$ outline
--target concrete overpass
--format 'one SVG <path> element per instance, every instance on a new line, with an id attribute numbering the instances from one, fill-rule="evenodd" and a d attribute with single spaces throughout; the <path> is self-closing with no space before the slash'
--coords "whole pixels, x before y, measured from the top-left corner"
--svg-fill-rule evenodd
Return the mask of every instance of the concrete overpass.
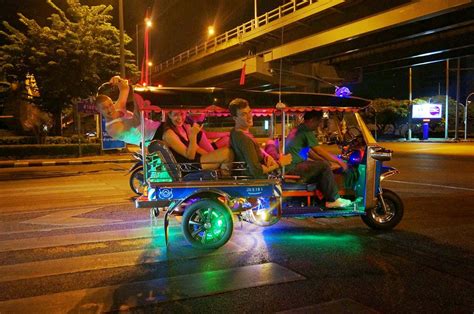
<path id="1" fill-rule="evenodd" d="M 354 0 L 293 0 L 242 25 L 182 53 L 152 68 L 152 81 L 169 86 L 205 86 L 238 87 L 243 63 L 246 69 L 246 88 L 270 89 L 278 84 L 295 89 L 313 91 L 329 87 L 324 81 L 334 84 L 361 80 L 364 73 L 409 66 L 444 59 L 472 55 L 474 51 L 474 2 L 470 0 L 394 0 L 388 1 Z"/>

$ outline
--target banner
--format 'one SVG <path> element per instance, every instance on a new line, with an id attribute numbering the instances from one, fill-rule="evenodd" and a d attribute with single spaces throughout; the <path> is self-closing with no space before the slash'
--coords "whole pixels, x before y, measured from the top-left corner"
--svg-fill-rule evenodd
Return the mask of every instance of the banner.
<path id="1" fill-rule="evenodd" d="M 102 150 L 119 149 L 125 148 L 127 144 L 123 141 L 113 139 L 107 132 L 106 129 L 106 123 L 105 119 L 101 116 L 101 138 Z"/>
<path id="2" fill-rule="evenodd" d="M 78 112 L 80 112 L 88 114 L 97 114 L 99 113 L 96 107 L 95 102 L 95 98 L 93 97 L 88 97 L 90 98 L 80 99 L 73 101 L 73 104 L 76 104 Z"/>
<path id="3" fill-rule="evenodd" d="M 244 62 L 241 70 L 240 83 L 241 87 L 243 85 L 245 85 L 246 68 L 246 63 Z"/>

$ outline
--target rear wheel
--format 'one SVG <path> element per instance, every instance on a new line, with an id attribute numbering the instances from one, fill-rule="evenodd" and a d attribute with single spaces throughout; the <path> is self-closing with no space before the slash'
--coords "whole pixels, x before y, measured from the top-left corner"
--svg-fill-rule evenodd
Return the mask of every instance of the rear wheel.
<path id="1" fill-rule="evenodd" d="M 398 195 L 394 192 L 387 189 L 383 189 L 383 194 L 379 196 L 378 204 L 373 208 L 366 210 L 366 215 L 362 216 L 361 217 L 365 224 L 374 229 L 381 230 L 388 230 L 394 228 L 401 220 L 403 216 L 404 212 L 404 206 L 402 201 Z M 384 209 L 383 203 L 385 203 L 385 207 Z"/>
<path id="2" fill-rule="evenodd" d="M 130 176 L 129 182 L 130 186 L 130 187 L 134 193 L 138 195 L 142 195 L 144 191 L 144 189 L 146 185 L 144 178 L 143 167 L 138 167 L 140 168 L 135 169 Z"/>
<path id="3" fill-rule="evenodd" d="M 186 208 L 183 216 L 182 225 L 183 234 L 189 243 L 196 248 L 207 249 L 214 249 L 223 246 L 231 237 L 233 230 L 233 226 L 232 213 L 228 207 L 218 201 L 210 199 L 203 199 L 193 203 Z"/>

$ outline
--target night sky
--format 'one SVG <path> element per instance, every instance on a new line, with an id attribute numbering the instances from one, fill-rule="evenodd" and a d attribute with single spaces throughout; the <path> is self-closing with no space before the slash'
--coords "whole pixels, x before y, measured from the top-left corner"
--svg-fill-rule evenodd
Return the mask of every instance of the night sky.
<path id="1" fill-rule="evenodd" d="M 133 40 L 127 48 L 133 52 L 136 52 L 136 25 L 139 25 L 138 41 L 141 50 L 143 45 L 143 21 L 148 8 L 151 13 L 153 27 L 150 33 L 150 58 L 155 64 L 172 57 L 190 48 L 206 39 L 208 25 L 214 25 L 218 34 L 225 32 L 252 19 L 254 15 L 254 0 L 247 0 L 124 0 L 124 15 L 125 31 Z M 385 98 L 408 99 L 408 68 L 369 74 L 364 74 L 362 83 L 348 85 L 355 94 L 362 97 L 375 98 L 381 97 Z M 413 68 L 413 98 L 445 93 L 445 66 L 443 62 Z M 46 17 L 54 12 L 44 0 L 0 0 L 0 16 L 2 21 L 8 21 L 13 25 L 18 26 L 18 20 L 16 12 L 21 12 L 28 17 L 33 17 L 42 25 L 47 25 Z M 109 4 L 113 6 L 114 24 L 119 28 L 118 17 L 118 0 L 80 0 L 83 5 Z M 258 0 L 258 13 L 262 14 L 281 5 L 284 0 Z M 461 94 L 465 93 L 472 88 L 467 77 L 472 77 L 472 71 L 463 71 L 462 76 Z M 454 96 L 456 88 L 455 81 L 456 77 L 455 72 L 451 70 L 450 81 L 450 94 Z M 52 0 L 58 7 L 65 8 L 66 0 Z M 473 67 L 473 58 L 462 66 Z M 4 44 L 4 39 L 0 36 L 0 44 Z M 453 60 L 451 68 L 456 68 Z"/>

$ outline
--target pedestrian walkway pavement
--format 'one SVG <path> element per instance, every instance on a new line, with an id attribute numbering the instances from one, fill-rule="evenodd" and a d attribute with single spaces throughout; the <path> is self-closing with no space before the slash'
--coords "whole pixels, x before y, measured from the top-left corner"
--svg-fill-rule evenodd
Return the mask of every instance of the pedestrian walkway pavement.
<path id="1" fill-rule="evenodd" d="M 87 164 L 110 163 L 130 163 L 136 161 L 133 157 L 131 153 L 119 153 L 117 154 L 107 154 L 95 156 L 76 157 L 62 158 L 48 159 L 44 158 L 40 159 L 18 160 L 8 160 L 0 161 L 0 168 L 30 167 L 53 166 L 78 165 Z"/>
<path id="2" fill-rule="evenodd" d="M 43 158 L 19 160 L 0 160 L 0 168 L 30 167 L 53 166 L 79 165 L 86 164 L 111 163 L 129 163 L 137 161 L 132 156 L 132 152 L 137 151 L 139 148 L 132 148 L 126 153 L 122 152 L 118 153 L 93 156 L 78 157 L 58 158 Z M 474 139 L 463 140 L 459 140 L 439 138 L 431 138 L 426 140 L 413 139 L 410 140 L 402 139 L 387 140 L 383 139 L 378 141 L 382 146 L 384 142 L 389 143 L 445 143 L 473 143 Z"/>
<path id="3" fill-rule="evenodd" d="M 447 138 L 429 138 L 425 140 L 417 138 L 412 138 L 409 140 L 405 138 L 400 138 L 388 139 L 382 138 L 384 139 L 377 139 L 377 142 L 403 142 L 412 143 L 410 142 L 419 143 L 457 143 L 470 142 L 474 142 L 474 139 L 470 138 L 466 140 L 462 139 L 457 139 L 451 138 L 445 139 Z"/>

